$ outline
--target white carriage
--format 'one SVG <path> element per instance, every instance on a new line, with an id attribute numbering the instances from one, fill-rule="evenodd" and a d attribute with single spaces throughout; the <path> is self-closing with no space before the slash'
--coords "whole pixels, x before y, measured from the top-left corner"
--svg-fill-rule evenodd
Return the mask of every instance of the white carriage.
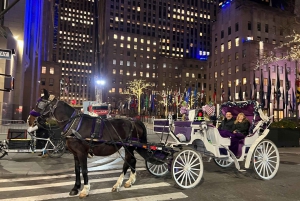
<path id="1" fill-rule="evenodd" d="M 236 117 L 238 113 L 243 112 L 252 124 L 249 131 L 249 135 L 239 141 L 239 152 L 237 156 L 232 153 L 229 148 L 231 142 L 230 138 L 225 138 L 220 135 L 219 131 L 211 122 L 205 121 L 175 121 L 170 125 L 169 120 L 155 119 L 153 127 L 155 133 L 161 136 L 160 141 L 167 147 L 174 149 L 174 154 L 166 160 L 155 163 L 146 162 L 146 166 L 149 172 L 156 176 L 162 176 L 166 174 L 170 171 L 177 185 L 184 189 L 193 188 L 200 182 L 203 174 L 203 165 L 202 156 L 206 156 L 214 161 L 220 167 L 225 168 L 234 164 L 237 170 L 242 171 L 253 168 L 258 177 L 264 180 L 270 180 L 275 176 L 279 168 L 280 159 L 278 150 L 276 146 L 272 141 L 265 139 L 269 132 L 268 128 L 271 122 L 271 117 L 266 116 L 262 111 L 256 101 L 245 101 L 241 102 L 228 102 L 221 105 L 220 109 L 221 113 L 220 116 L 224 115 L 228 110 Z M 185 135 L 185 141 L 180 141 L 176 134 L 181 134 Z M 244 162 L 244 166 L 242 169 L 239 162 Z"/>

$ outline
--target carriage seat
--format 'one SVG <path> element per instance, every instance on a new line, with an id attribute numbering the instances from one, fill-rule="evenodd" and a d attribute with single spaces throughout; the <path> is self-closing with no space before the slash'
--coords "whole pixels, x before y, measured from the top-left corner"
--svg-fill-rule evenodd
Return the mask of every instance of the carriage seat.
<path id="1" fill-rule="evenodd" d="M 191 137 L 192 128 L 191 126 L 192 122 L 190 121 L 178 121 L 176 122 L 175 120 L 174 125 L 174 132 L 175 136 L 178 134 L 183 134 L 185 136 L 186 140 L 186 141 L 190 141 Z"/>

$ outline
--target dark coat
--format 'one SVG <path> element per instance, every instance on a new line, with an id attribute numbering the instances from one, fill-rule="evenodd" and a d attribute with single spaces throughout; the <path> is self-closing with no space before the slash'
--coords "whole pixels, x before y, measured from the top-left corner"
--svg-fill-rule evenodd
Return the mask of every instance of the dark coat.
<path id="1" fill-rule="evenodd" d="M 232 130 L 234 123 L 235 120 L 236 119 L 232 118 L 229 120 L 226 119 L 226 118 L 221 122 L 221 126 L 220 124 L 219 129 L 224 130 L 232 131 Z"/>
<path id="2" fill-rule="evenodd" d="M 232 132 L 235 131 L 239 133 L 241 133 L 245 135 L 248 135 L 249 131 L 250 124 L 249 121 L 246 121 L 242 122 L 237 122 L 237 123 L 233 125 L 232 130 Z"/>

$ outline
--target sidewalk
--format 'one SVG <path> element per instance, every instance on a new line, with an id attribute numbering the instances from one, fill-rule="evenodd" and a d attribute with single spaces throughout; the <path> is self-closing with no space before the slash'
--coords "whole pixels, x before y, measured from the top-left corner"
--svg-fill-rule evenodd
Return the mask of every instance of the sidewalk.
<path id="1" fill-rule="evenodd" d="M 74 162 L 73 155 L 69 153 L 65 153 L 61 158 L 52 158 L 48 157 L 46 158 L 42 158 L 36 153 L 8 153 L 10 154 L 0 159 L 0 176 L 17 176 L 36 175 L 57 174 L 70 173 L 74 172 Z M 118 155 L 120 154 L 116 153 L 107 157 L 101 157 L 95 156 L 88 160 L 88 164 L 89 170 L 101 170 L 101 165 L 103 168 L 106 164 L 110 166 L 108 167 L 114 168 L 116 163 L 122 163 L 122 158 Z M 284 161 L 298 159 L 300 155 L 300 147 L 291 147 L 289 148 L 283 147 L 278 149 L 281 155 L 288 155 Z M 140 156 L 136 155 L 140 160 L 138 160 L 139 165 L 143 166 L 144 164 Z M 296 157 L 292 155 L 297 155 Z"/>

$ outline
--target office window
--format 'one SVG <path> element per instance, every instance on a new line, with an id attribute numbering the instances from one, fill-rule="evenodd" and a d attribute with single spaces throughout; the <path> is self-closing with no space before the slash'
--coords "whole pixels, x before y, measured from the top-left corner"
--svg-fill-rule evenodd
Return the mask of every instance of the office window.
<path id="1" fill-rule="evenodd" d="M 221 31 L 221 39 L 224 38 L 224 31 Z"/>
<path id="2" fill-rule="evenodd" d="M 42 69 L 42 74 L 46 74 L 46 67 L 43 66 Z"/>
<path id="3" fill-rule="evenodd" d="M 221 52 L 224 52 L 224 44 L 221 44 Z"/>
<path id="4" fill-rule="evenodd" d="M 116 65 L 116 59 L 113 59 L 113 64 Z"/>
<path id="5" fill-rule="evenodd" d="M 228 62 L 232 61 L 231 60 L 231 55 L 228 55 Z"/>
<path id="6" fill-rule="evenodd" d="M 127 61 L 127 66 L 130 66 L 130 61 Z"/>
<path id="7" fill-rule="evenodd" d="M 231 67 L 229 67 L 228 70 L 228 74 L 231 75 Z"/>
<path id="8" fill-rule="evenodd" d="M 186 73 L 186 77 L 189 77 L 189 73 L 187 71 Z"/>
<path id="9" fill-rule="evenodd" d="M 248 21 L 248 30 L 252 30 L 252 25 L 250 21 Z"/>
<path id="10" fill-rule="evenodd" d="M 266 86 L 268 85 L 268 78 L 264 78 L 263 85 Z"/>
<path id="11" fill-rule="evenodd" d="M 228 27 L 228 35 L 231 35 L 231 27 Z"/>
<path id="12" fill-rule="evenodd" d="M 112 72 L 114 74 L 116 74 L 116 69 L 113 69 Z"/>
<path id="13" fill-rule="evenodd" d="M 123 65 L 123 60 L 120 60 L 120 65 Z"/>
<path id="14" fill-rule="evenodd" d="M 269 29 L 268 24 L 265 24 L 265 32 L 268 33 Z"/>
<path id="15" fill-rule="evenodd" d="M 231 40 L 229 40 L 228 43 L 228 49 L 231 49 Z"/>
<path id="16" fill-rule="evenodd" d="M 239 72 L 239 66 L 237 66 L 239 65 L 235 66 L 235 71 L 236 73 Z"/>
<path id="17" fill-rule="evenodd" d="M 239 24 L 237 22 L 235 25 L 235 30 L 236 32 L 239 31 Z"/>
<path id="18" fill-rule="evenodd" d="M 45 85 L 46 81 L 45 77 L 44 79 L 43 77 L 41 80 L 41 85 Z"/>
<path id="19" fill-rule="evenodd" d="M 140 77 L 143 77 L 143 72 L 140 72 Z"/>
<path id="20" fill-rule="evenodd" d="M 247 85 L 247 78 L 243 78 L 242 82 L 244 86 L 246 83 Z"/>
<path id="21" fill-rule="evenodd" d="M 50 72 L 49 70 L 50 74 L 54 74 L 54 67 L 50 67 Z"/>
<path id="22" fill-rule="evenodd" d="M 120 69 L 120 75 L 123 75 L 123 71 L 124 70 Z"/>
<path id="23" fill-rule="evenodd" d="M 236 37 L 235 40 L 235 44 L 237 48 L 239 45 L 239 37 Z"/>
<path id="24" fill-rule="evenodd" d="M 261 23 L 259 21 L 257 24 L 257 31 L 261 31 Z"/>
<path id="25" fill-rule="evenodd" d="M 51 78 L 49 80 L 49 86 L 53 86 L 54 84 L 54 80 L 55 79 Z"/>
<path id="26" fill-rule="evenodd" d="M 239 55 L 237 51 L 235 54 L 235 59 L 238 60 L 239 59 Z"/>

